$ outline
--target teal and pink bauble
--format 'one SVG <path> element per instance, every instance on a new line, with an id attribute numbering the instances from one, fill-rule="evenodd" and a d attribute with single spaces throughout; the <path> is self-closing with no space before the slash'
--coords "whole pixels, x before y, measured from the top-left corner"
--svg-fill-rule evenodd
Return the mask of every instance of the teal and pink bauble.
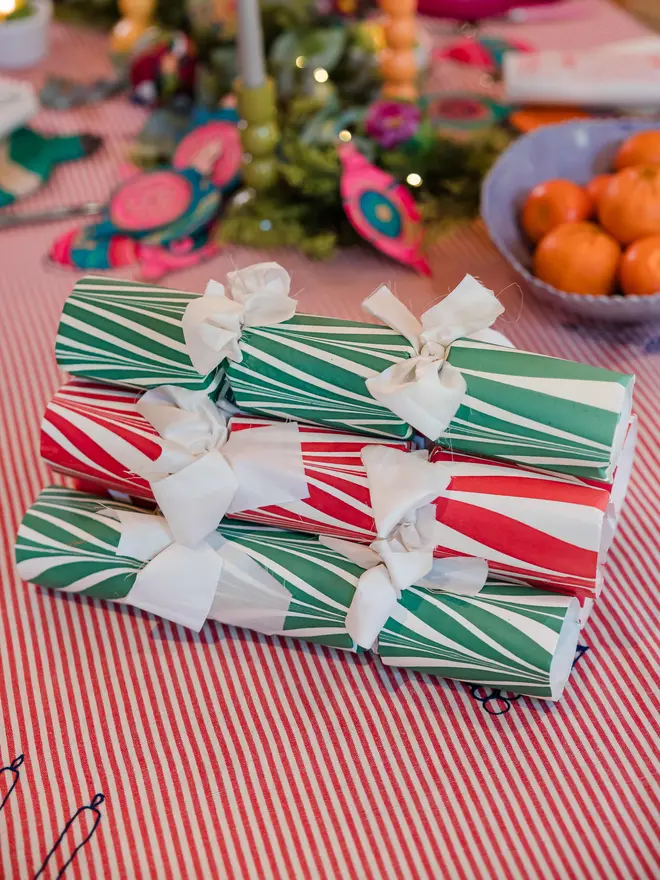
<path id="1" fill-rule="evenodd" d="M 156 282 L 170 272 L 192 267 L 218 253 L 219 247 L 213 240 L 213 228 L 207 228 L 193 237 L 171 242 L 168 246 L 151 245 L 125 235 L 98 236 L 98 225 L 94 224 L 87 227 L 73 229 L 58 237 L 52 246 L 49 255 L 52 262 L 62 266 L 88 270 L 107 270 L 125 268 L 131 265 L 138 265 L 140 279 Z"/>
<path id="2" fill-rule="evenodd" d="M 177 146 L 172 161 L 173 167 L 178 170 L 194 167 L 198 167 L 198 163 L 207 151 L 213 151 L 216 155 L 210 174 L 210 179 L 213 185 L 223 191 L 233 188 L 238 183 L 242 156 L 239 131 L 235 122 L 228 119 L 215 119 L 197 126 L 184 136 Z"/>
<path id="3" fill-rule="evenodd" d="M 421 220 L 415 201 L 408 190 L 389 174 L 369 163 L 351 144 L 347 143 L 340 146 L 338 150 L 342 168 L 340 187 L 344 210 L 349 220 L 357 232 L 379 250 L 397 261 L 410 266 L 425 275 L 431 275 L 430 268 L 421 252 L 424 236 Z"/>
<path id="4" fill-rule="evenodd" d="M 488 127 L 502 123 L 507 119 L 511 109 L 508 105 L 503 104 L 475 93 L 454 93 L 447 92 L 426 95 L 421 99 L 428 119 L 432 127 L 437 130 L 446 130 L 469 131 Z"/>
<path id="5" fill-rule="evenodd" d="M 50 260 L 57 265 L 88 270 L 107 270 L 125 267 L 137 263 L 137 242 L 131 237 L 124 235 L 113 235 L 109 237 L 98 235 L 98 224 L 93 224 L 86 227 L 76 227 L 59 236 L 52 244 L 49 254 Z"/>
<path id="6" fill-rule="evenodd" d="M 102 219 L 98 225 L 98 235 L 109 238 L 115 234 L 127 235 L 147 243 L 162 245 L 194 234 L 214 220 L 221 206 L 222 194 L 209 178 L 204 177 L 195 169 L 188 168 L 181 170 L 163 169 L 140 173 L 119 185 L 111 196 Z"/>

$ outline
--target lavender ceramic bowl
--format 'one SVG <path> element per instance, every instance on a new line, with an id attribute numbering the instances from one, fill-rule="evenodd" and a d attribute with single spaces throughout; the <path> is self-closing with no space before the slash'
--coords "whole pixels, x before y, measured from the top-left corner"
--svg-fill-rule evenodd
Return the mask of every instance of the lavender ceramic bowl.
<path id="1" fill-rule="evenodd" d="M 531 273 L 532 252 L 519 226 L 518 217 L 521 206 L 530 190 L 539 183 L 554 178 L 566 178 L 581 184 L 588 182 L 594 175 L 610 171 L 615 153 L 621 142 L 635 132 L 660 128 L 658 121 L 635 119 L 613 119 L 569 122 L 540 128 L 520 138 L 502 154 L 484 181 L 481 202 L 481 214 L 492 241 L 520 276 L 526 287 L 541 299 L 585 318 L 596 320 L 624 323 L 660 318 L 660 292 L 649 296 L 613 296 L 607 297 L 563 292 L 541 281 Z"/>

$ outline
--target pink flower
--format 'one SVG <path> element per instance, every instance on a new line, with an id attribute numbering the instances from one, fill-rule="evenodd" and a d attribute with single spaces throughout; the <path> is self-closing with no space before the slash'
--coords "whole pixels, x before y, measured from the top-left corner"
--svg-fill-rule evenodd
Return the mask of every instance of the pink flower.
<path id="1" fill-rule="evenodd" d="M 409 140 L 416 134 L 421 122 L 421 111 L 415 104 L 402 102 L 382 100 L 372 104 L 367 112 L 365 123 L 365 128 L 368 135 L 385 149 L 391 149 Z"/>

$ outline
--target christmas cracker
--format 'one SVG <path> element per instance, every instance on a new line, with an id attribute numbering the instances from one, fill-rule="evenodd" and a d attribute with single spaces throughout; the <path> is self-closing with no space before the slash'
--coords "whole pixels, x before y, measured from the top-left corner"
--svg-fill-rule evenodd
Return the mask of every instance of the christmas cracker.
<path id="1" fill-rule="evenodd" d="M 55 350 L 60 368 L 74 374 L 146 389 L 169 383 L 218 395 L 225 369 L 234 402 L 244 411 L 405 440 L 413 434 L 412 425 L 375 399 L 369 389 L 388 370 L 429 358 L 426 345 L 420 348 L 391 327 L 301 314 L 264 325 L 244 324 L 236 317 L 238 339 L 236 357 L 202 375 L 193 365 L 183 328 L 187 307 L 191 304 L 198 311 L 210 298 L 144 284 L 87 276 L 80 281 L 65 304 Z M 457 409 L 441 435 L 427 437 L 465 454 L 509 459 L 524 465 L 607 481 L 612 481 L 631 412 L 634 377 L 601 368 L 509 348 L 476 338 L 456 338 L 438 355 L 435 373 L 460 375 L 466 390 Z"/>
<path id="2" fill-rule="evenodd" d="M 512 464 L 466 456 L 436 447 L 429 459 L 442 464 L 451 477 L 446 488 L 434 502 L 439 529 L 435 557 L 476 556 L 488 560 L 491 576 L 570 593 L 583 599 L 596 597 L 601 585 L 601 568 L 613 538 L 626 489 L 617 478 L 613 486 Z M 113 455 L 118 441 L 130 444 L 156 462 L 166 443 L 137 409 L 138 392 L 77 378 L 63 386 L 48 405 L 42 425 L 41 454 L 57 471 L 148 501 L 155 500 L 150 483 L 122 465 Z M 294 502 L 234 512 L 231 518 L 282 528 L 370 543 L 377 537 L 367 474 L 361 457 L 364 448 L 375 443 L 408 452 L 410 444 L 299 424 L 307 496 Z M 274 423 L 254 416 L 234 416 L 229 423 L 231 435 Z M 632 458 L 635 429 L 631 430 L 626 459 Z M 620 475 L 625 484 L 629 475 L 622 468 Z"/>
<path id="3" fill-rule="evenodd" d="M 383 663 L 547 699 L 558 699 L 568 678 L 577 641 L 578 602 L 573 598 L 513 584 L 488 583 L 478 595 L 464 596 L 412 587 L 404 591 L 394 612 L 380 633 L 377 649 Z M 292 637 L 347 650 L 357 650 L 346 628 L 347 615 L 363 569 L 311 536 L 251 525 L 223 523 L 217 531 L 223 563 L 208 618 L 234 624 L 260 621 L 257 631 Z M 145 606 L 131 597 L 145 573 L 145 562 L 131 555 L 118 555 L 124 525 L 110 515 L 136 518 L 140 526 L 162 518 L 141 514 L 132 507 L 59 487 L 46 488 L 26 514 L 18 532 L 16 558 L 21 577 L 36 584 L 85 597 Z M 184 604 L 192 586 L 184 576 L 178 600 Z M 153 566 L 170 548 L 162 548 L 146 566 Z M 262 586 L 256 572 L 264 573 Z"/>

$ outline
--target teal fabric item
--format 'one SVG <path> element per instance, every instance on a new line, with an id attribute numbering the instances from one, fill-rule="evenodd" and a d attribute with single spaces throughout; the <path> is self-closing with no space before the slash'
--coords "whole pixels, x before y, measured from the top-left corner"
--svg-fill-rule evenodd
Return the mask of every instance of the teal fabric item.
<path id="1" fill-rule="evenodd" d="M 0 146 L 0 208 L 5 207 L 30 194 L 49 179 L 55 167 L 62 163 L 80 159 L 92 154 L 101 145 L 101 139 L 93 135 L 47 136 L 28 128 L 18 128 Z"/>

